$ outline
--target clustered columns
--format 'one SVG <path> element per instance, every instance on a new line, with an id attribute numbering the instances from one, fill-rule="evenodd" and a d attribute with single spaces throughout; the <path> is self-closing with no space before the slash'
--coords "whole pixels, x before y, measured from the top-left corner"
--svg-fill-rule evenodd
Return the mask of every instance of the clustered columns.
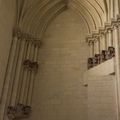
<path id="1" fill-rule="evenodd" d="M 40 40 L 33 37 L 27 34 L 24 34 L 18 30 L 14 32 L 14 34 L 11 49 L 10 54 L 11 52 L 10 61 L 10 66 L 9 68 L 11 72 L 9 74 L 10 81 L 8 95 L 6 106 L 7 112 L 7 116 L 10 120 L 19 119 L 23 119 L 29 117 L 32 109 L 31 107 L 32 95 L 33 91 L 35 74 L 37 73 L 38 67 L 38 59 L 37 61 L 38 52 L 40 44 Z"/>
<path id="2" fill-rule="evenodd" d="M 108 18 L 109 22 L 112 18 L 116 18 L 117 20 L 117 17 L 116 17 L 119 13 L 119 0 L 107 0 L 108 4 Z"/>
<path id="3" fill-rule="evenodd" d="M 112 23 L 111 24 L 107 24 L 106 23 L 105 28 L 101 28 L 98 33 L 94 32 L 92 35 L 88 36 L 87 40 L 88 42 L 89 47 L 90 55 L 88 59 L 88 69 L 93 68 L 93 67 L 102 63 L 114 57 L 115 57 L 115 50 L 116 52 L 115 46 L 116 42 L 115 41 L 115 36 L 116 38 L 115 33 L 115 26 L 118 21 L 112 21 Z"/>
<path id="4" fill-rule="evenodd" d="M 107 47 L 114 45 L 113 44 L 113 39 L 112 41 L 113 37 L 113 29 L 112 28 L 108 28 L 107 31 L 106 35 L 107 37 Z"/>

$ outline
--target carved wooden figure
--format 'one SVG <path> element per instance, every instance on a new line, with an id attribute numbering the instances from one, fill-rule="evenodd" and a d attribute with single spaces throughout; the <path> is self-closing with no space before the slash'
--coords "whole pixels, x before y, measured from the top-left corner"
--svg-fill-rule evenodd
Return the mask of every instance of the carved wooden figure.
<path id="1" fill-rule="evenodd" d="M 16 109 L 15 107 L 9 106 L 7 110 L 7 114 L 9 119 L 14 120 L 15 119 Z"/>
<path id="2" fill-rule="evenodd" d="M 15 107 L 11 106 L 8 107 L 7 114 L 9 119 L 12 120 L 22 119 L 27 118 L 30 116 L 31 111 L 31 107 L 29 106 L 18 103 Z"/>
<path id="3" fill-rule="evenodd" d="M 95 58 L 96 64 L 95 62 L 96 65 L 101 63 L 102 59 L 101 61 L 101 54 L 95 54 Z"/>
<path id="4" fill-rule="evenodd" d="M 115 48 L 113 47 L 108 47 L 109 58 L 115 57 Z"/>
<path id="5" fill-rule="evenodd" d="M 29 106 L 24 106 L 23 109 L 23 114 L 29 116 L 31 112 L 31 107 Z"/>
<path id="6" fill-rule="evenodd" d="M 97 61 L 95 57 L 91 57 L 93 58 L 88 58 L 88 69 L 89 69 L 95 66 L 96 64 L 97 66 Z"/>
<path id="7" fill-rule="evenodd" d="M 38 68 L 38 63 L 36 62 L 31 62 L 30 66 L 30 70 L 31 69 L 37 70 Z"/>
<path id="8" fill-rule="evenodd" d="M 25 68 L 29 68 L 29 67 L 31 63 L 32 62 L 28 59 L 24 61 L 23 64 Z"/>
<path id="9" fill-rule="evenodd" d="M 30 70 L 37 70 L 38 68 L 38 62 L 34 62 L 27 59 L 27 61 L 26 59 L 23 63 L 24 67 Z"/>
<path id="10" fill-rule="evenodd" d="M 106 50 L 102 50 L 102 62 L 103 62 L 109 59 L 108 51 Z"/>
<path id="11" fill-rule="evenodd" d="M 93 66 L 93 59 L 92 58 L 88 58 L 88 69 L 92 68 Z"/>

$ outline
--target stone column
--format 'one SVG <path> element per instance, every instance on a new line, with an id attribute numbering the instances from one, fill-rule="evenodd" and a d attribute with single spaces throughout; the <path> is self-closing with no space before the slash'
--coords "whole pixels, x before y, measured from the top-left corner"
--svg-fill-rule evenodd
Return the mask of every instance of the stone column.
<path id="1" fill-rule="evenodd" d="M 5 79 L 3 80 L 1 80 L 0 85 L 0 100 L 1 102 L 2 93 L 3 89 L 4 81 L 9 79 L 9 83 L 11 79 L 9 78 L 11 78 L 12 70 L 14 63 L 14 61 L 16 53 L 15 51 L 16 51 L 18 40 L 16 35 L 14 35 L 13 38 L 11 45 L 11 48 L 9 58 L 8 64 L 7 71 L 5 75 Z"/>
<path id="2" fill-rule="evenodd" d="M 100 54 L 100 43 L 98 38 L 96 38 L 94 42 L 95 54 Z"/>
<path id="3" fill-rule="evenodd" d="M 114 0 L 110 0 L 110 16 L 111 18 L 109 19 L 114 18 L 114 9 L 113 4 L 114 6 Z"/>
<path id="4" fill-rule="evenodd" d="M 115 16 L 113 17 L 117 18 L 117 16 L 119 13 L 119 0 L 114 0 L 114 12 Z"/>
<path id="5" fill-rule="evenodd" d="M 14 78 L 15 82 L 14 83 L 13 90 L 11 98 L 11 103 L 10 104 L 11 106 L 15 106 L 17 103 L 16 102 L 17 94 L 20 83 L 20 78 L 19 80 L 20 76 L 20 75 L 22 67 L 23 58 L 25 50 L 25 45 L 26 43 L 25 38 L 23 38 L 21 39 L 21 43 L 20 50 L 18 60 L 16 71 L 15 77 Z"/>
<path id="6" fill-rule="evenodd" d="M 94 45 L 93 47 L 93 41 L 89 41 L 88 46 L 89 44 L 89 58 L 93 57 L 94 55 L 94 50 L 93 52 L 94 48 L 93 49 Z"/>
<path id="7" fill-rule="evenodd" d="M 19 78 L 17 79 L 19 79 L 19 83 L 17 91 L 16 101 L 15 102 L 16 104 L 19 103 L 20 100 L 21 92 L 23 81 L 24 72 L 25 68 L 24 69 L 23 63 L 26 58 L 29 44 L 28 41 L 27 42 L 25 38 L 25 46 L 23 55 L 22 60 L 21 69 L 19 74 Z"/>
<path id="8" fill-rule="evenodd" d="M 106 0 L 108 4 L 108 13 L 106 13 L 107 15 L 107 22 L 110 22 L 110 0 Z"/>
<path id="9" fill-rule="evenodd" d="M 20 101 L 18 102 L 23 103 L 24 103 L 24 98 L 26 85 L 27 84 L 28 70 L 27 68 L 24 69 L 23 80 L 22 84 L 21 88 L 22 86 L 21 90 Z M 31 46 L 32 45 L 31 42 L 28 41 L 28 48 L 26 58 L 25 60 L 29 60 L 30 56 Z"/>
<path id="10" fill-rule="evenodd" d="M 18 53 L 17 54 L 19 46 L 19 42 L 20 42 L 17 35 L 18 34 L 17 31 L 13 37 L 12 45 L 10 46 L 12 46 L 11 49 L 9 58 L 7 72 L 5 78 L 6 83 L 5 84 L 4 94 L 3 97 L 4 95 L 3 100 L 5 101 L 2 101 L 2 104 L 1 111 L 0 111 L 2 116 L 0 116 L 0 119 L 5 119 L 6 118 L 5 113 L 7 109 L 7 107 L 8 107 L 10 103 L 9 104 L 11 96 L 11 92 L 13 84 L 13 79 L 11 79 L 14 74 L 14 71 L 16 63 L 16 56 Z"/>
<path id="11" fill-rule="evenodd" d="M 100 50 L 102 53 L 102 50 L 106 50 L 106 45 L 105 34 L 101 34 L 100 39 Z"/>
<path id="12" fill-rule="evenodd" d="M 12 70 L 10 78 L 9 90 L 8 93 L 7 104 L 10 105 L 11 103 L 11 99 L 13 91 L 15 80 L 15 78 L 13 77 L 15 77 L 18 60 L 18 57 L 20 49 L 21 41 L 21 35 L 20 37 L 18 36 L 14 38 L 17 40 L 17 45 L 16 46 L 14 59 L 13 63 Z"/>
<path id="13" fill-rule="evenodd" d="M 27 77 L 25 90 L 24 95 L 24 102 L 23 102 L 26 106 L 27 104 L 27 100 L 29 92 L 31 80 L 31 75 L 33 71 L 32 70 L 31 68 L 29 71 L 28 69 L 28 72 Z M 34 53 L 35 55 L 34 50 L 34 43 L 31 43 L 31 49 L 29 58 L 31 62 L 34 62 Z"/>
<path id="14" fill-rule="evenodd" d="M 107 48 L 112 46 L 113 44 L 113 33 L 112 29 L 108 29 L 107 34 L 108 38 L 107 36 Z"/>
<path id="15" fill-rule="evenodd" d="M 93 40 L 91 44 L 92 44 L 92 48 L 91 46 L 92 49 L 92 53 L 94 58 L 95 52 L 95 44 Z"/>
<path id="16" fill-rule="evenodd" d="M 114 61 L 115 69 L 116 85 L 116 89 L 117 87 L 116 91 L 117 95 L 116 93 L 117 101 L 118 106 L 117 104 L 118 108 L 118 120 L 120 120 L 120 57 L 119 53 L 120 55 L 119 46 L 118 31 L 118 27 L 116 26 L 114 26 L 113 33 L 114 42 L 115 52 L 115 57 Z"/>
<path id="17" fill-rule="evenodd" d="M 35 83 L 34 79 L 35 81 L 35 75 L 37 71 L 32 71 L 31 76 L 31 78 L 29 90 L 27 101 L 27 105 L 30 106 L 31 106 L 32 98 L 34 86 L 34 81 Z M 35 62 L 39 61 L 37 59 L 38 55 L 39 45 L 37 43 L 34 47 L 34 62 Z"/>

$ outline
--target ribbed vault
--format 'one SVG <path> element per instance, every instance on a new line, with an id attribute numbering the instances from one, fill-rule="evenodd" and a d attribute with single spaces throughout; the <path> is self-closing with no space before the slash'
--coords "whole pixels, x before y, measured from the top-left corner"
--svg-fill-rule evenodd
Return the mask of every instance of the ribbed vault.
<path id="1" fill-rule="evenodd" d="M 87 33 L 91 33 L 92 31 L 96 30 L 100 27 L 104 26 L 104 22 L 106 21 L 107 17 L 107 2 L 104 0 L 25 0 L 27 1 L 22 0 L 20 2 L 19 0 L 17 4 L 18 6 L 18 11 L 17 24 L 21 31 L 25 33 L 31 34 L 31 35 L 39 37 L 41 39 L 46 28 L 52 20 L 54 18 L 58 15 L 63 11 L 68 8 L 72 9 L 81 16 L 81 17 L 85 22 L 88 29 Z"/>

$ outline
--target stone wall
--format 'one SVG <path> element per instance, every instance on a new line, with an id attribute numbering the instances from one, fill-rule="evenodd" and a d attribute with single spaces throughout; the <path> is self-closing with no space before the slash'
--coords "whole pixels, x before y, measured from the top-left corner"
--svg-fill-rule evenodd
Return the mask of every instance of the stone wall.
<path id="1" fill-rule="evenodd" d="M 116 94 L 116 83 L 115 76 L 113 75 L 109 75 L 107 76 L 88 76 L 88 120 L 117 120 L 117 111 Z"/>
<path id="2" fill-rule="evenodd" d="M 85 39 L 86 32 L 87 30 L 84 23 L 80 17 L 70 10 L 67 10 L 57 17 L 52 23 L 47 30 L 43 40 L 42 41 L 42 45 L 39 52 L 39 69 L 36 81 L 34 92 L 33 107 L 32 120 L 40 120 L 38 119 L 45 120 L 86 120 L 87 118 L 87 93 L 86 89 L 87 90 L 83 85 L 83 74 L 85 70 L 86 72 L 87 66 L 86 61 L 88 56 L 87 45 Z"/>
<path id="3" fill-rule="evenodd" d="M 87 27 L 82 18 L 70 10 L 67 10 L 57 17 L 51 24 L 47 30 L 42 41 L 41 47 L 39 51 L 39 70 L 35 82 L 34 89 L 34 93 L 32 105 L 32 113 L 31 120 L 92 120 L 117 120 L 117 115 L 116 92 L 116 85 L 115 76 L 93 77 L 94 76 L 85 78 L 88 84 L 88 88 L 84 86 L 84 76 L 83 78 L 84 73 L 87 69 L 87 60 L 89 51 L 85 39 L 87 31 Z M 9 104 L 8 103 L 9 100 L 7 98 L 12 97 L 8 94 L 12 92 L 9 91 L 9 87 L 14 85 L 13 93 L 16 93 L 15 89 L 20 86 L 16 86 L 10 82 L 17 79 L 12 79 L 7 76 L 9 79 L 5 80 L 4 78 L 6 70 L 12 38 L 12 33 L 15 22 L 16 9 L 15 0 L 2 0 L 0 3 L 0 34 L 1 38 L 0 43 L 0 99 L 2 94 L 2 100 L 0 102 L 0 120 L 8 120 L 8 117 L 4 115 Z M 4 84 L 4 92 L 2 89 Z M 14 97 L 12 99 L 14 102 Z M 24 96 L 21 97 L 24 99 Z M 23 47 L 21 44 L 21 48 Z"/>

